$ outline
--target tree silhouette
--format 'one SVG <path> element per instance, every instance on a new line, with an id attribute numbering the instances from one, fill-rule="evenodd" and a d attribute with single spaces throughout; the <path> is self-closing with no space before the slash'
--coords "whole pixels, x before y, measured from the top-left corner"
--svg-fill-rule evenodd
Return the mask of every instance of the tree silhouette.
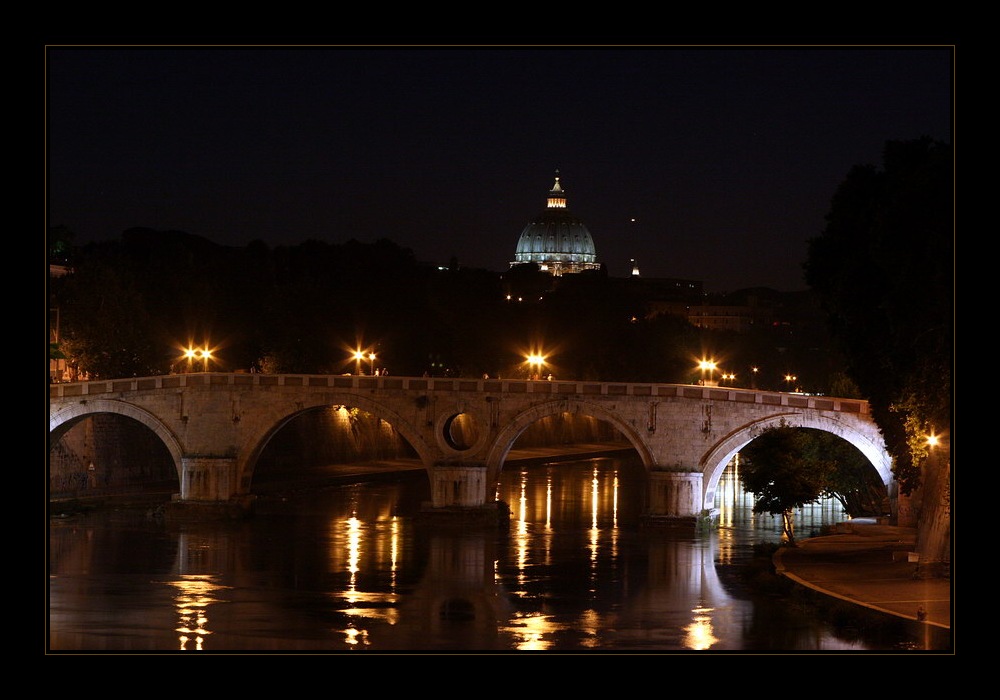
<path id="1" fill-rule="evenodd" d="M 946 448 L 930 456 L 927 435 L 950 435 L 953 355 L 954 257 L 953 151 L 951 145 L 925 138 L 886 142 L 881 169 L 868 165 L 855 166 L 835 193 L 823 235 L 810 241 L 805 270 L 807 283 L 820 296 L 834 338 L 845 354 L 848 374 L 869 401 L 873 417 L 881 431 L 893 460 L 893 472 L 904 495 L 926 484 L 918 517 L 917 546 L 921 572 L 930 575 L 945 570 L 950 559 L 950 454 Z"/>
<path id="2" fill-rule="evenodd" d="M 905 494 L 919 485 L 923 437 L 934 427 L 939 431 L 950 425 L 953 306 L 953 260 L 952 153 L 950 145 L 924 138 L 912 141 L 890 141 L 885 145 L 883 170 L 870 165 L 854 166 L 835 194 L 822 236 L 810 240 L 805 270 L 807 283 L 816 291 L 828 316 L 833 337 L 845 354 L 849 375 L 870 402 L 872 413 L 895 461 L 894 472 Z"/>
<path id="3" fill-rule="evenodd" d="M 779 425 L 766 429 L 740 452 L 744 460 L 741 464 L 739 475 L 744 488 L 754 495 L 753 512 L 781 515 L 783 534 L 790 546 L 796 546 L 794 530 L 794 510 L 819 499 L 831 481 L 831 473 L 836 467 L 836 463 L 820 456 L 816 448 L 817 443 L 806 431 L 793 427 L 782 421 Z"/>

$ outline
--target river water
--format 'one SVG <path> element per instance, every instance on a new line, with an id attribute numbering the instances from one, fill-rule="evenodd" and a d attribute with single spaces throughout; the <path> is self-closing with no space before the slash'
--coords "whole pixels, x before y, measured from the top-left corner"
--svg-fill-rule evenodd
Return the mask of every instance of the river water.
<path id="1" fill-rule="evenodd" d="M 509 528 L 444 528 L 419 518 L 420 505 L 428 499 L 427 479 L 422 472 L 364 483 L 272 491 L 258 498 L 254 517 L 233 523 L 166 523 L 154 508 L 107 508 L 49 520 L 47 649 L 51 653 L 285 653 L 448 652 L 561 653 L 742 652 L 763 653 L 909 651 L 922 649 L 915 631 L 894 622 L 871 629 L 840 620 L 835 625 L 822 610 L 794 596 L 748 585 L 745 576 L 757 545 L 780 542 L 780 520 L 752 514 L 752 500 L 729 469 L 718 488 L 719 528 L 700 532 L 641 529 L 642 471 L 630 458 L 603 458 L 505 467 L 497 495 L 512 508 Z M 797 512 L 799 538 L 846 518 L 836 502 L 826 501 Z"/>

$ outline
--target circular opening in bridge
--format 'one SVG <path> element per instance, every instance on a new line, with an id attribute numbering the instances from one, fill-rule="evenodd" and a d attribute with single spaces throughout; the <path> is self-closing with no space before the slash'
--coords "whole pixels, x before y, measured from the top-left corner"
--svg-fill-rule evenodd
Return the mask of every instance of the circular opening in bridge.
<path id="1" fill-rule="evenodd" d="M 480 432 L 476 420 L 473 415 L 466 413 L 459 413 L 449 417 L 444 424 L 444 439 L 450 448 L 460 451 L 470 450 L 478 441 Z"/>

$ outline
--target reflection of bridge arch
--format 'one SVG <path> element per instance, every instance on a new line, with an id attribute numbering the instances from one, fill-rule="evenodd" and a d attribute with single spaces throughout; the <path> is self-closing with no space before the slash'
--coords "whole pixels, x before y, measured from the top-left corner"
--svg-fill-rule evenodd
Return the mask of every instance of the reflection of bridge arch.
<path id="1" fill-rule="evenodd" d="M 826 416 L 785 413 L 757 420 L 739 428 L 724 437 L 706 453 L 700 466 L 707 478 L 704 493 L 704 508 L 708 510 L 714 508 L 715 494 L 718 482 L 733 456 L 765 430 L 783 424 L 800 428 L 811 428 L 831 433 L 847 441 L 864 454 L 878 472 L 884 484 L 888 487 L 892 481 L 891 460 L 884 449 L 873 443 L 870 436 L 841 421 Z"/>
<path id="2" fill-rule="evenodd" d="M 479 532 L 433 532 L 430 537 L 429 557 L 424 575 L 400 607 L 400 618 L 397 624 L 399 638 L 420 637 L 425 645 L 427 639 L 441 639 L 444 645 L 483 649 L 492 647 L 497 636 L 498 625 L 507 622 L 514 608 L 508 596 L 495 580 L 494 563 L 497 558 L 495 537 Z"/>
<path id="3" fill-rule="evenodd" d="M 746 624 L 741 602 L 730 595 L 720 579 L 715 561 L 717 542 L 712 538 L 705 542 L 659 536 L 655 533 L 648 533 L 648 569 L 645 584 L 635 589 L 620 612 L 621 620 L 617 635 L 624 642 L 644 643 L 649 630 L 673 630 L 672 645 L 692 651 L 725 649 L 719 646 L 719 639 L 738 639 L 740 634 L 734 634 L 728 629 Z"/>
<path id="4" fill-rule="evenodd" d="M 491 446 L 487 457 L 488 479 L 491 484 L 498 481 L 505 460 L 520 434 L 532 424 L 549 416 L 567 413 L 575 413 L 594 417 L 610 424 L 621 433 L 637 451 L 646 470 L 651 469 L 655 462 L 646 445 L 633 426 L 623 420 L 621 416 L 590 402 L 573 399 L 563 399 L 537 404 L 522 412 L 499 431 Z"/>

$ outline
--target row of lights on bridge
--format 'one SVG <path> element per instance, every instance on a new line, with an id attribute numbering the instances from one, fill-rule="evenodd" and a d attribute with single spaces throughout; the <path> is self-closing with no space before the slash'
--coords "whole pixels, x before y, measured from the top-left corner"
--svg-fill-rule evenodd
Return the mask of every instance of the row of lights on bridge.
<path id="1" fill-rule="evenodd" d="M 213 350 L 207 345 L 201 347 L 189 346 L 184 350 L 183 358 L 187 363 L 187 371 L 192 372 L 196 364 L 201 362 L 203 371 L 208 372 L 210 363 L 214 358 Z M 531 353 L 526 356 L 525 363 L 529 370 L 529 377 L 541 377 L 543 368 L 547 365 L 546 357 L 540 353 Z M 370 371 L 374 376 L 375 368 L 374 364 L 377 357 L 376 352 L 356 350 L 351 357 L 355 362 L 357 375 L 361 375 L 362 361 L 368 361 Z M 702 374 L 702 384 L 706 383 L 705 376 L 708 372 L 708 383 L 715 385 L 714 372 L 719 369 L 718 364 L 713 360 L 700 360 L 697 366 Z M 926 438 L 927 445 L 932 448 L 942 444 L 942 437 L 931 432 Z M 719 376 L 724 381 L 735 381 L 737 374 L 723 371 Z M 792 387 L 797 381 L 797 376 L 793 374 L 784 374 L 784 381 Z M 757 367 L 750 367 L 754 377 L 759 370 Z"/>
<path id="2" fill-rule="evenodd" d="M 717 362 L 713 360 L 700 360 L 697 366 L 701 373 L 701 384 L 706 385 L 717 385 L 714 376 L 715 371 L 719 369 Z M 797 384 L 798 379 L 797 375 L 786 373 L 783 378 L 790 390 L 799 391 Z M 720 379 L 724 382 L 734 383 L 738 376 L 733 372 L 720 371 Z M 759 368 L 753 365 L 750 369 L 752 378 L 751 385 L 755 387 Z M 706 372 L 708 376 L 706 380 Z"/>
<path id="3" fill-rule="evenodd" d="M 208 372 L 210 361 L 214 359 L 213 351 L 207 344 L 203 347 L 190 346 L 185 349 L 183 357 L 187 362 L 187 370 L 192 372 L 196 363 L 202 363 L 202 370 Z M 529 377 L 542 377 L 542 371 L 547 364 L 545 355 L 539 353 L 530 353 L 524 358 L 529 370 Z M 356 350 L 351 357 L 355 362 L 355 373 L 361 375 L 362 362 L 367 361 L 369 365 L 370 374 L 374 375 L 375 368 L 374 364 L 377 356 L 373 350 L 366 351 Z M 698 364 L 702 378 L 702 384 L 707 384 L 715 385 L 714 373 L 719 368 L 715 360 L 701 360 Z M 735 382 L 737 377 L 736 373 L 722 371 L 719 375 L 722 381 Z M 792 374 L 784 374 L 784 380 L 791 388 L 797 381 L 797 376 Z M 758 367 L 750 367 L 755 378 L 758 371 Z M 708 380 L 704 377 L 708 372 Z"/>

